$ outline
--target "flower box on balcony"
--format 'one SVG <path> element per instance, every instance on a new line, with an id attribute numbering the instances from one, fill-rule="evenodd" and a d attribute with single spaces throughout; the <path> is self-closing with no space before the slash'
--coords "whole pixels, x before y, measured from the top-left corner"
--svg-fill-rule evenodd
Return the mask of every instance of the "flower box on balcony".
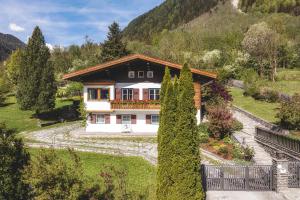
<path id="1" fill-rule="evenodd" d="M 111 105 L 112 109 L 146 109 L 160 109 L 160 105 L 159 101 L 155 101 L 147 100 L 148 101 L 140 100 L 125 101 L 119 100 L 115 100 L 111 102 Z"/>

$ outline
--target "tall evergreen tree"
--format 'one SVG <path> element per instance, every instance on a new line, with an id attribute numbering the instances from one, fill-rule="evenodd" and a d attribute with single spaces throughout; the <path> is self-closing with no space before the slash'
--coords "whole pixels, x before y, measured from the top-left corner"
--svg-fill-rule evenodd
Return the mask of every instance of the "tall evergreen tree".
<path id="1" fill-rule="evenodd" d="M 164 100 L 161 107 L 160 120 L 160 124 L 158 132 L 158 160 L 157 183 L 157 200 L 164 200 L 171 199 L 170 190 L 173 183 L 172 174 L 169 167 L 173 165 L 172 161 L 173 153 L 174 152 L 172 143 L 175 137 L 174 129 L 176 122 L 176 96 L 174 96 L 174 91 L 173 84 L 170 79 L 167 73 L 165 76 L 164 82 L 167 86 L 164 94 Z"/>
<path id="2" fill-rule="evenodd" d="M 128 55 L 130 53 L 126 48 L 126 44 L 122 42 L 122 33 L 120 29 L 119 24 L 115 22 L 113 22 L 109 27 L 109 32 L 107 35 L 107 39 L 102 45 L 101 61 L 104 62 L 108 61 Z"/>
<path id="3" fill-rule="evenodd" d="M 165 71 L 163 79 L 160 90 L 160 103 L 163 104 L 164 102 L 164 98 L 167 88 L 168 85 L 171 80 L 171 76 L 170 71 L 168 67 L 165 67 Z"/>
<path id="4" fill-rule="evenodd" d="M 179 80 L 179 92 L 177 110 L 177 121 L 175 129 L 175 138 L 173 142 L 174 147 L 173 149 L 174 153 L 173 160 L 171 168 L 172 176 L 174 183 L 171 190 L 171 199 L 178 200 L 187 199 L 191 200 L 195 200 L 204 199 L 204 196 L 201 183 L 200 168 L 200 158 L 199 145 L 197 137 L 197 128 L 196 111 L 194 99 L 194 90 L 193 83 L 192 74 L 189 67 L 185 64 L 181 72 Z"/>
<path id="5" fill-rule="evenodd" d="M 29 158 L 30 160 L 29 154 L 24 148 L 23 142 L 19 139 L 17 139 L 15 131 L 6 128 L 5 124 L 0 124 L 0 184 L 0 199 L 11 200 L 27 200 L 31 199 L 29 193 L 30 193 L 30 189 L 29 185 L 23 182 L 23 170 L 29 163 Z"/>
<path id="6" fill-rule="evenodd" d="M 55 104 L 55 98 L 56 88 L 54 75 L 54 71 L 52 65 L 48 61 L 50 57 L 50 53 L 48 48 L 46 47 L 44 37 L 38 25 L 34 30 L 32 35 L 29 39 L 28 44 L 25 49 L 22 58 L 22 67 L 20 70 L 19 78 L 17 86 L 17 99 L 21 109 L 26 110 L 34 110 L 38 112 L 54 108 Z"/>

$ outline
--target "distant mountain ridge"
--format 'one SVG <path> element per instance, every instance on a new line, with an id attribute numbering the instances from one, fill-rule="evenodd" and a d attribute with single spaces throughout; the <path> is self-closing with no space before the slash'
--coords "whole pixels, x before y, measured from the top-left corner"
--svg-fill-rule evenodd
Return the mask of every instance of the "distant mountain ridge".
<path id="1" fill-rule="evenodd" d="M 170 30 L 174 29 L 190 21 L 204 13 L 209 11 L 213 8 L 220 2 L 224 2 L 227 0 L 166 0 L 160 5 L 140 16 L 131 21 L 127 27 L 123 30 L 124 37 L 130 40 L 150 41 L 154 35 L 159 33 L 165 29 Z"/>
<path id="2" fill-rule="evenodd" d="M 18 48 L 23 48 L 25 47 L 25 43 L 21 41 L 21 40 L 14 36 L 13 35 L 0 33 L 0 62 L 1 62 L 8 58 L 12 51 L 16 50 Z"/>

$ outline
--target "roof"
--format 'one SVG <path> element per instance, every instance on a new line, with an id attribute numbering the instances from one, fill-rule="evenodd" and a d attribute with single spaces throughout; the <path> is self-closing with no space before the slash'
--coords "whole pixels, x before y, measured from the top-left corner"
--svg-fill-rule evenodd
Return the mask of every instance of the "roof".
<path id="1" fill-rule="evenodd" d="M 83 75 L 91 74 L 91 73 L 103 70 L 111 67 L 115 65 L 121 64 L 129 61 L 139 59 L 154 63 L 155 63 L 167 66 L 173 68 L 177 69 L 181 69 L 182 65 L 174 63 L 151 57 L 139 54 L 135 54 L 127 56 L 126 56 L 116 60 L 111 61 L 98 65 L 84 69 L 72 72 L 64 75 L 63 79 L 67 80 L 76 77 Z M 193 68 L 191 68 L 191 72 L 195 74 L 206 76 L 211 78 L 215 78 L 218 76 L 214 73 L 205 71 Z"/>

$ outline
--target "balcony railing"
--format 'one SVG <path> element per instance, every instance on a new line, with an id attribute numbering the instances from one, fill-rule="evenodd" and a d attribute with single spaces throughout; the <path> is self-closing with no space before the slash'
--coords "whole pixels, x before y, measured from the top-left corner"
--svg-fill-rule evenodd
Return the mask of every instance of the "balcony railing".
<path id="1" fill-rule="evenodd" d="M 160 109 L 160 105 L 159 101 L 145 101 L 141 100 L 137 101 L 121 101 L 115 100 L 111 102 L 111 108 L 114 109 L 120 110 L 125 109 L 138 109 L 151 110 Z"/>

